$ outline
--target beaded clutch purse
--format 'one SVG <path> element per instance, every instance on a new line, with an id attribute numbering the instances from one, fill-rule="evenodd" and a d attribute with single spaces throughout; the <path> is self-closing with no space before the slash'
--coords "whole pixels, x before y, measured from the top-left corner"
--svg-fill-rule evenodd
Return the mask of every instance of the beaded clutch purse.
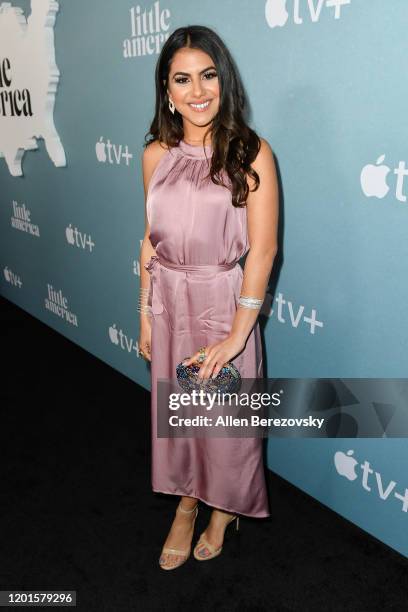
<path id="1" fill-rule="evenodd" d="M 215 378 L 201 379 L 196 378 L 202 364 L 195 362 L 189 365 L 184 365 L 181 361 L 176 368 L 176 373 L 179 384 L 183 390 L 190 392 L 194 390 L 200 391 L 201 389 L 207 392 L 218 393 L 230 393 L 236 391 L 240 388 L 241 381 L 241 377 L 239 372 L 235 365 L 231 362 L 227 362 L 220 370 Z M 188 358 L 187 356 L 183 361 Z"/>

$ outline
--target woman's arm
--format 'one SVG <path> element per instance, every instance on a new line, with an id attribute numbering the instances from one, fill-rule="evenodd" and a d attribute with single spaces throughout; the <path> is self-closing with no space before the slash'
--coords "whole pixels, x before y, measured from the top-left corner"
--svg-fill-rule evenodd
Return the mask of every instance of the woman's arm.
<path id="1" fill-rule="evenodd" d="M 250 248 L 245 264 L 241 289 L 241 296 L 264 299 L 269 278 L 277 251 L 278 215 L 278 187 L 276 171 L 272 150 L 266 140 L 261 139 L 261 148 L 252 166 L 257 172 L 260 178 L 260 184 L 258 190 L 249 193 L 247 200 L 248 237 Z M 227 338 L 206 347 L 206 357 L 201 366 L 197 375 L 199 379 L 204 379 L 217 376 L 224 364 L 232 359 L 243 350 L 249 335 L 257 319 L 260 310 L 238 307 L 234 317 L 230 333 Z M 199 350 L 193 355 L 182 362 L 188 366 L 199 358 Z M 252 178 L 247 177 L 249 188 L 253 188 Z"/>
<path id="2" fill-rule="evenodd" d="M 269 279 L 278 246 L 278 214 L 279 200 L 277 174 L 272 150 L 268 142 L 261 137 L 261 147 L 255 160 L 251 165 L 260 177 L 260 184 L 257 190 L 249 193 L 247 200 L 247 210 L 248 236 L 250 247 L 244 267 L 241 295 L 264 300 Z M 230 335 L 234 337 L 240 344 L 244 345 L 256 321 L 260 311 L 252 308 L 238 307 L 233 322 Z M 247 177 L 250 190 L 253 186 L 252 179 Z"/>
<path id="3" fill-rule="evenodd" d="M 278 187 L 275 164 L 272 151 L 266 140 L 261 139 L 261 147 L 256 159 L 251 166 L 259 173 L 260 183 L 258 190 L 248 194 L 247 205 L 248 237 L 250 248 L 245 264 L 241 289 L 241 296 L 264 299 L 269 278 L 277 251 L 278 201 Z M 217 376 L 224 364 L 232 359 L 243 350 L 249 335 L 258 317 L 260 311 L 239 306 L 234 316 L 230 334 L 224 340 L 215 343 L 206 348 L 206 359 L 202 364 L 197 376 L 204 379 Z M 192 356 L 182 362 L 188 365 L 198 360 L 199 350 Z M 249 188 L 253 188 L 252 178 L 247 177 Z"/>
<path id="4" fill-rule="evenodd" d="M 151 256 L 155 254 L 155 250 L 150 241 L 150 228 L 147 215 L 147 195 L 149 183 L 157 163 L 160 158 L 157 143 L 155 142 L 146 147 L 142 156 L 142 168 L 145 199 L 144 213 L 145 225 L 145 230 L 140 252 L 140 257 L 139 261 L 140 267 L 140 289 L 150 289 L 150 275 L 144 266 L 147 263 Z M 140 318 L 141 324 L 145 322 L 150 322 L 150 318 L 148 314 L 140 312 Z"/>

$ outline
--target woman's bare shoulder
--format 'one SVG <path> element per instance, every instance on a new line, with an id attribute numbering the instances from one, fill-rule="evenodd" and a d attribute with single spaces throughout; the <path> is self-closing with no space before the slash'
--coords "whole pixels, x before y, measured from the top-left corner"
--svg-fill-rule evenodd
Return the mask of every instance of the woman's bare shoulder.
<path id="1" fill-rule="evenodd" d="M 147 145 L 144 149 L 143 154 L 143 163 L 148 165 L 152 164 L 154 165 L 169 149 L 166 144 L 158 140 L 155 140 Z"/>
<path id="2" fill-rule="evenodd" d="M 259 137 L 261 144 L 259 150 L 255 159 L 252 163 L 252 166 L 256 169 L 262 169 L 262 166 L 266 164 L 267 165 L 273 160 L 274 154 L 271 146 L 267 140 L 263 137 Z"/>
<path id="3" fill-rule="evenodd" d="M 267 159 L 273 156 L 273 151 L 270 144 L 269 143 L 265 138 L 261 137 L 259 137 L 261 142 L 261 145 L 256 159 L 262 160 Z"/>
<path id="4" fill-rule="evenodd" d="M 144 149 L 142 156 L 142 160 L 143 178 L 146 192 L 152 175 L 162 156 L 166 154 L 169 149 L 165 144 L 160 141 L 156 140 L 148 144 Z"/>
<path id="5" fill-rule="evenodd" d="M 260 178 L 267 174 L 274 174 L 276 170 L 274 158 L 274 153 L 272 148 L 268 141 L 264 137 L 259 137 L 260 139 L 261 145 L 256 157 L 251 164 L 251 166 L 258 174 Z M 247 180 L 250 190 L 252 191 L 255 185 L 254 180 L 247 174 Z"/>

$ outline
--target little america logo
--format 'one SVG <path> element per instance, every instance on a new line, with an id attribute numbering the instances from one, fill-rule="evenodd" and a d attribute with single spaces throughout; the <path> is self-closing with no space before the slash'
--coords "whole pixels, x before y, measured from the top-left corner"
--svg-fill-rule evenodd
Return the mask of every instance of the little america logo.
<path id="1" fill-rule="evenodd" d="M 44 301 L 46 310 L 47 310 L 64 319 L 69 323 L 77 327 L 78 327 L 78 322 L 77 315 L 69 310 L 68 302 L 67 298 L 63 295 L 62 290 L 57 291 L 51 284 L 47 283 L 47 296 Z"/>
<path id="2" fill-rule="evenodd" d="M 297 25 L 303 24 L 303 17 L 308 13 L 312 22 L 318 22 L 320 18 L 321 12 L 323 7 L 328 8 L 334 8 L 334 18 L 339 19 L 341 15 L 341 7 L 351 4 L 351 0 L 301 0 L 291 0 L 293 7 L 293 22 Z M 267 0 L 265 7 L 265 18 L 270 28 L 283 27 L 289 19 L 289 14 L 287 8 L 288 0 Z M 300 5 L 304 9 L 301 15 L 300 10 Z"/>
<path id="3" fill-rule="evenodd" d="M 77 227 L 73 228 L 71 222 L 67 228 L 66 226 L 65 233 L 66 239 L 69 244 L 85 250 L 88 249 L 91 253 L 95 244 L 92 240 L 91 235 L 86 234 L 79 231 Z"/>
<path id="4" fill-rule="evenodd" d="M 104 163 L 117 164 L 117 165 L 121 163 L 122 159 L 124 159 L 127 166 L 129 166 L 129 160 L 133 159 L 133 154 L 129 153 L 128 145 L 116 145 L 111 143 L 110 139 L 107 139 L 106 144 L 103 140 L 103 136 L 101 136 L 99 140 L 95 146 L 95 150 L 96 156 L 98 161 Z"/>
<path id="5" fill-rule="evenodd" d="M 30 0 L 31 11 L 27 19 L 21 7 L 13 7 L 10 2 L 0 2 L 0 118 L 2 126 L 0 130 L 0 157 L 4 158 L 11 176 L 22 176 L 22 160 L 25 151 L 38 149 L 37 139 L 43 138 L 48 155 L 57 167 L 66 165 L 65 152 L 54 124 L 53 113 L 55 100 L 60 74 L 55 61 L 54 36 L 54 25 L 59 6 L 55 0 Z"/>
<path id="6" fill-rule="evenodd" d="M 392 169 L 384 163 L 385 157 L 385 153 L 377 158 L 376 164 L 368 164 L 364 166 L 360 174 L 360 182 L 361 188 L 365 196 L 370 197 L 375 197 L 382 200 L 388 193 L 390 188 L 387 182 L 387 176 Z M 406 202 L 407 196 L 403 194 L 404 179 L 408 174 L 408 169 L 406 168 L 405 161 L 402 160 L 394 170 L 394 173 L 397 177 L 395 196 L 400 202 Z"/>
<path id="7" fill-rule="evenodd" d="M 125 59 L 135 57 L 142 57 L 148 55 L 159 54 L 162 46 L 169 36 L 170 20 L 170 10 L 166 8 L 160 9 L 160 2 L 156 1 L 150 9 L 146 9 L 142 12 L 140 6 L 132 7 L 130 11 L 131 38 L 123 40 L 123 56 Z"/>
<path id="8" fill-rule="evenodd" d="M 396 499 L 402 501 L 402 511 L 408 513 L 408 490 L 406 487 L 403 495 L 397 491 L 394 490 L 398 484 L 392 479 L 384 489 L 384 480 L 380 473 L 371 469 L 369 461 L 365 460 L 359 467 L 362 469 L 361 485 L 365 490 L 371 492 L 372 489 L 368 482 L 370 474 L 375 473 L 376 482 L 379 498 L 386 501 L 392 493 Z M 359 462 L 353 456 L 354 450 L 348 450 L 347 453 L 341 451 L 337 451 L 334 456 L 334 463 L 338 474 L 350 481 L 355 481 L 358 477 L 358 473 L 355 472 Z"/>
<path id="9" fill-rule="evenodd" d="M 12 205 L 13 209 L 13 213 L 11 217 L 11 227 L 30 234 L 37 237 L 40 237 L 40 233 L 39 226 L 32 223 L 31 218 L 31 211 L 27 208 L 25 204 L 20 205 L 13 199 Z"/>

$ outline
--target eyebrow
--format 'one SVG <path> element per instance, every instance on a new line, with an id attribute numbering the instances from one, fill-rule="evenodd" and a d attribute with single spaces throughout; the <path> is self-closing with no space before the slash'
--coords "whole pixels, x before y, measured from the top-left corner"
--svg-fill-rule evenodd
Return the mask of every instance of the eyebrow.
<path id="1" fill-rule="evenodd" d="M 178 71 L 173 76 L 173 77 L 177 75 L 191 76 L 190 74 L 186 72 Z M 199 74 L 201 74 L 212 68 L 215 69 L 215 66 L 212 65 L 202 70 Z"/>

